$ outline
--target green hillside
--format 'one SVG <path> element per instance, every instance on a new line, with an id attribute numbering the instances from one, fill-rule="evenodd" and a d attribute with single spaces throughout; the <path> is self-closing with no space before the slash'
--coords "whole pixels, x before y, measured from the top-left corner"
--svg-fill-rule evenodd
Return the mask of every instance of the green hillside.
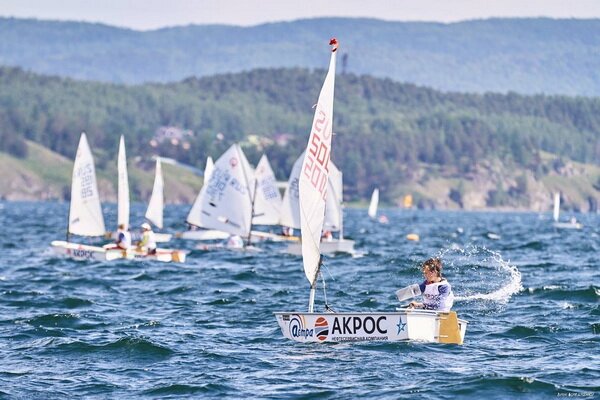
<path id="1" fill-rule="evenodd" d="M 27 157 L 19 158 L 0 151 L 0 198 L 10 200 L 67 200 L 70 195 L 71 178 L 73 165 L 72 161 L 33 142 L 26 141 Z M 193 201 L 202 184 L 203 179 L 181 168 L 164 164 L 163 173 L 165 184 L 165 201 L 169 203 L 189 203 Z M 132 201 L 147 202 L 151 194 L 154 178 L 154 166 L 153 162 L 137 163 L 128 160 L 128 166 L 130 189 Z M 117 185 L 116 178 L 116 159 L 104 169 L 97 169 L 98 185 L 102 201 L 111 202 L 116 202 Z"/>
<path id="2" fill-rule="evenodd" d="M 564 196 L 566 206 L 583 210 L 596 209 L 598 204 L 597 177 L 594 167 L 600 165 L 600 99 L 576 97 L 448 93 L 373 77 L 339 74 L 336 80 L 333 159 L 345 174 L 345 198 L 349 201 L 366 200 L 375 186 L 381 188 L 383 201 L 394 203 L 410 188 L 423 192 L 422 207 L 505 208 L 545 208 L 558 184 L 562 176 L 568 183 L 582 180 L 575 196 Z M 173 158 L 202 169 L 207 156 L 217 157 L 234 142 L 241 142 L 251 163 L 257 163 L 263 151 L 268 155 L 279 180 L 286 180 L 293 163 L 305 146 L 316 100 L 325 73 L 321 70 L 289 69 L 260 70 L 202 78 L 190 78 L 178 83 L 129 86 L 85 82 L 37 75 L 10 68 L 0 69 L 0 149 L 17 157 L 31 157 L 24 141 L 28 139 L 72 160 L 81 131 L 87 132 L 100 171 L 113 169 L 119 136 L 124 133 L 130 160 L 140 157 L 146 166 L 152 154 Z M 190 134 L 182 139 L 160 141 L 155 134 L 160 127 L 174 127 Z M 444 191 L 435 196 L 431 185 Z M 431 184 L 441 178 L 446 184 Z M 580 164 L 587 164 L 589 168 L 574 168 Z"/>

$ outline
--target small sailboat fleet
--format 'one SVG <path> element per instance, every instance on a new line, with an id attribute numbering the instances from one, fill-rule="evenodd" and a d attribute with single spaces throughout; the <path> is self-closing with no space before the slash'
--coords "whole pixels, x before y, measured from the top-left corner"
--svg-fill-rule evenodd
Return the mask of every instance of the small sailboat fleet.
<path id="1" fill-rule="evenodd" d="M 561 201 L 559 192 L 554 193 L 553 221 L 554 220 L 553 227 L 560 229 L 582 229 L 582 224 L 576 221 L 574 217 L 568 222 L 561 222 L 559 217 L 560 215 L 560 205 Z"/>
<path id="2" fill-rule="evenodd" d="M 407 309 L 400 309 L 395 312 L 347 312 L 341 313 L 335 312 L 325 303 L 325 312 L 314 312 L 314 304 L 316 288 L 322 262 L 321 249 L 321 234 L 325 221 L 325 210 L 327 198 L 331 146 L 337 41 L 333 38 L 329 44 L 333 46 L 328 72 L 319 96 L 307 148 L 303 162 L 298 186 L 304 272 L 310 284 L 308 312 L 276 312 L 275 316 L 285 338 L 301 342 L 389 341 L 419 340 L 433 342 L 461 344 L 464 338 L 467 322 L 458 319 L 455 312 L 444 313 L 434 311 Z M 409 286 L 409 297 L 413 294 Z"/>
<path id="3" fill-rule="evenodd" d="M 86 237 L 101 237 L 106 235 L 105 226 L 97 184 L 93 157 L 85 133 L 81 134 L 73 170 L 71 194 L 67 232 L 67 237 L 65 241 L 53 241 L 51 245 L 54 253 L 82 260 L 88 259 L 101 260 L 130 259 L 146 259 L 167 262 L 185 262 L 186 251 L 169 249 L 157 249 L 156 254 L 147 254 L 134 248 L 129 249 L 109 248 L 98 246 L 87 245 L 70 241 L 70 235 L 76 235 Z M 129 222 L 129 197 L 124 140 L 121 136 L 118 163 L 118 223 L 128 226 Z"/>

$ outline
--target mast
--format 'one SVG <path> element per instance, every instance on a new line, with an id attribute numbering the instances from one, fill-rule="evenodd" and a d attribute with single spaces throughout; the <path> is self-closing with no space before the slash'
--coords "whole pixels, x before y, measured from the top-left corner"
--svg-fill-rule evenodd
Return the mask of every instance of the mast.
<path id="1" fill-rule="evenodd" d="M 247 240 L 247 245 L 248 247 L 251 243 L 252 227 L 252 222 L 254 214 L 254 206 L 256 197 L 257 185 L 257 180 L 255 177 L 254 182 L 254 190 L 252 195 L 251 204 L 251 211 L 250 215 L 251 215 L 250 221 L 250 225 Z"/>
<path id="2" fill-rule="evenodd" d="M 254 211 L 254 204 L 256 193 L 256 179 L 254 179 L 254 189 L 252 193 L 250 193 L 250 182 L 248 178 L 248 171 L 246 170 L 247 166 L 247 162 L 242 162 L 245 160 L 245 156 L 242 158 L 243 153 L 239 144 L 236 144 L 236 150 L 238 153 L 238 157 L 240 160 L 241 167 L 246 181 L 246 186 L 248 189 L 248 195 L 251 206 L 250 217 L 249 230 L 248 228 L 247 246 L 250 245 L 251 239 L 252 226 L 252 222 Z"/>

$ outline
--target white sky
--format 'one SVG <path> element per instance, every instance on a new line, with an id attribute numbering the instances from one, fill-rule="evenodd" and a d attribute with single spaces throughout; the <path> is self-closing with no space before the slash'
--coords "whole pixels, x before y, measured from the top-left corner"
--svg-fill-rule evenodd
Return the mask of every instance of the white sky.
<path id="1" fill-rule="evenodd" d="M 299 19 L 330 16 L 349 17 L 369 17 L 393 21 L 428 21 L 451 22 L 463 20 L 496 17 L 531 17 L 576 18 L 600 18 L 600 0 L 321 0 L 0 0 L 0 16 L 10 17 L 97 22 L 140 30 L 154 29 L 169 26 L 193 24 L 226 24 L 248 26 L 268 22 L 287 21 Z"/>

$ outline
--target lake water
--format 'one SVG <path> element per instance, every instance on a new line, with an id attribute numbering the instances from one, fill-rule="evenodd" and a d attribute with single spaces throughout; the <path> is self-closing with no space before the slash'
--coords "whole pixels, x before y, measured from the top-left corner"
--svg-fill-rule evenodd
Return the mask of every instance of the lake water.
<path id="1" fill-rule="evenodd" d="M 192 251 L 184 265 L 142 261 L 82 262 L 54 256 L 49 247 L 51 240 L 64 240 L 68 205 L 55 203 L 4 203 L 0 211 L 0 398 L 308 398 L 341 399 L 367 398 L 472 399 L 573 397 L 598 398 L 600 391 L 600 215 L 579 215 L 585 227 L 579 231 L 554 230 L 549 213 L 468 213 L 382 210 L 391 219 L 388 225 L 373 223 L 362 209 L 346 209 L 345 235 L 354 239 L 362 257 L 339 256 L 326 258 L 324 272 L 329 303 L 337 311 L 393 311 L 398 305 L 394 290 L 422 280 L 419 263 L 432 256 L 442 256 L 446 274 L 458 298 L 453 309 L 470 322 L 463 346 L 417 343 L 369 343 L 301 344 L 284 339 L 272 313 L 276 311 L 305 311 L 310 290 L 299 257 L 280 254 L 280 244 L 266 244 L 266 252 L 249 255 L 224 251 Z M 188 207 L 168 206 L 165 211 L 166 231 L 181 231 Z M 104 207 L 107 227 L 113 227 L 115 206 Z M 131 223 L 139 225 L 144 208 L 135 204 Z M 195 242 L 174 240 L 169 246 L 193 249 Z M 323 310 L 323 291 L 318 288 L 316 309 Z M 422 239 L 416 243 L 405 239 L 407 233 L 418 233 Z M 499 235 L 499 239 L 489 239 L 490 232 Z"/>

